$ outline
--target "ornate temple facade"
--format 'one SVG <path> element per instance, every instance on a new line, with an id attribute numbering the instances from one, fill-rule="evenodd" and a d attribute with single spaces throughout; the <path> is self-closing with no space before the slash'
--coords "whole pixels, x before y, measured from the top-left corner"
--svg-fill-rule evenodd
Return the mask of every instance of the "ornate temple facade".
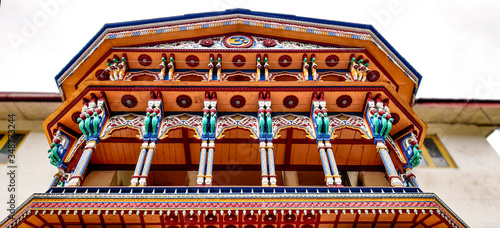
<path id="1" fill-rule="evenodd" d="M 58 168 L 51 187 L 44 193 L 35 194 L 20 206 L 12 217 L 3 221 L 3 227 L 93 227 L 248 228 L 403 227 L 468 227 L 436 194 L 421 191 L 412 169 L 419 165 L 427 126 L 413 111 L 414 100 L 422 77 L 372 26 L 235 9 L 226 11 L 105 25 L 55 78 L 64 103 L 44 121 L 43 127 L 49 143 L 48 154 L 50 164 Z"/>

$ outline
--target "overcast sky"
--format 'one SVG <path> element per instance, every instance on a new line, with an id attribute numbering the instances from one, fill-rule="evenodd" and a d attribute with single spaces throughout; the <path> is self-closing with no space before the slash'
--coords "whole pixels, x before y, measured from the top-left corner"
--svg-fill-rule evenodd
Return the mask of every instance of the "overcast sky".
<path id="1" fill-rule="evenodd" d="M 500 99 L 500 79 L 498 71 L 500 64 L 499 50 L 500 32 L 499 1 L 417 1 L 389 0 L 385 1 L 361 0 L 344 2 L 336 1 L 257 1 L 229 0 L 193 1 L 105 1 L 91 0 L 74 2 L 67 0 L 2 0 L 0 10 L 0 91 L 25 91 L 58 92 L 54 77 L 105 23 L 164 17 L 193 13 L 224 10 L 234 8 L 246 8 L 252 10 L 367 24 L 372 24 L 424 77 L 417 97 Z"/>

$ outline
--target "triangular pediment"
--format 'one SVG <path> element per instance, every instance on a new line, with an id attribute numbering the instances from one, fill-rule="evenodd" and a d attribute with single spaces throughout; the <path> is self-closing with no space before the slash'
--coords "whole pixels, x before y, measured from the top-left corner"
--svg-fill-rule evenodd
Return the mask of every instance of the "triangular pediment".
<path id="1" fill-rule="evenodd" d="M 293 40 L 289 40 L 281 38 L 274 38 L 242 34 L 232 34 L 232 35 L 208 37 L 209 38 L 196 39 L 180 41 L 159 43 L 158 44 L 141 46 L 136 48 L 147 49 L 147 48 L 160 49 L 230 49 L 234 48 L 247 49 L 260 49 L 264 50 L 271 49 L 346 49 L 338 47 L 304 42 Z"/>

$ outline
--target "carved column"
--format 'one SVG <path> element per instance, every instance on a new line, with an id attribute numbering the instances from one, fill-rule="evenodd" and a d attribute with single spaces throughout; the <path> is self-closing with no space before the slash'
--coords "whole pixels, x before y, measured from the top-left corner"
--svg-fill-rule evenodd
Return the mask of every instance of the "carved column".
<path id="1" fill-rule="evenodd" d="M 142 135 L 144 142 L 140 149 L 141 149 L 134 173 L 131 180 L 131 186 L 147 186 L 147 179 L 149 172 L 152 159 L 158 138 L 159 128 L 160 128 L 163 115 L 163 104 L 161 94 L 161 92 L 150 92 L 150 99 L 148 102 L 148 107 L 146 110 L 146 116 L 144 119 L 144 126 Z"/>
<path id="2" fill-rule="evenodd" d="M 377 147 L 376 147 L 381 157 L 385 167 L 388 176 L 390 181 L 391 185 L 395 187 L 402 187 L 402 182 L 393 164 L 388 151 L 387 147 L 386 147 L 384 142 L 378 141 L 377 143 Z"/>
<path id="3" fill-rule="evenodd" d="M 205 186 L 211 186 L 212 184 L 212 175 L 214 151 L 214 141 L 209 141 L 208 148 L 207 160 L 207 164 L 205 178 Z"/>
<path id="4" fill-rule="evenodd" d="M 330 167 L 332 172 L 332 176 L 334 180 L 335 185 L 338 187 L 342 187 L 342 183 L 341 176 L 338 170 L 334 156 L 332 146 L 330 142 L 326 142 L 325 140 L 325 146 L 328 156 L 330 163 Z"/>
<path id="5" fill-rule="evenodd" d="M 206 141 L 203 141 L 201 145 L 200 156 L 199 168 L 197 178 L 197 186 L 203 186 L 205 174 L 205 170 L 206 154 L 208 145 Z"/>
<path id="6" fill-rule="evenodd" d="M 385 167 L 388 178 L 392 186 L 397 187 L 402 187 L 402 181 L 399 176 L 391 159 L 388 149 L 385 144 L 386 138 L 390 131 L 392 127 L 392 123 L 393 119 L 391 118 L 390 111 L 388 107 L 389 100 L 387 99 L 383 101 L 381 99 L 381 95 L 377 94 L 373 99 L 370 92 L 367 96 L 367 105 L 365 109 L 365 118 L 368 122 L 372 131 L 376 147 L 380 155 Z"/>
<path id="7" fill-rule="evenodd" d="M 259 136 L 261 156 L 261 169 L 262 173 L 261 178 L 262 186 L 276 186 L 277 182 L 275 170 L 273 147 L 272 139 L 273 141 L 272 118 L 272 111 L 271 106 L 270 93 L 259 92 L 258 104 L 259 106 L 258 112 L 259 126 Z"/>
<path id="8" fill-rule="evenodd" d="M 144 162 L 144 166 L 142 172 L 141 176 L 140 174 L 139 186 L 146 186 L 147 184 L 147 179 L 149 172 L 151 164 L 154 151 L 155 147 L 156 149 L 156 144 L 153 142 L 152 142 L 148 145 L 147 150 L 147 154 Z"/>
<path id="9" fill-rule="evenodd" d="M 330 123 L 328 115 L 328 111 L 326 108 L 326 103 L 323 92 L 318 93 L 314 92 L 312 97 L 311 118 L 315 128 L 316 135 L 316 139 L 318 146 L 318 150 L 320 154 L 322 161 L 325 177 L 326 185 L 330 187 L 336 186 L 338 187 L 342 187 L 341 183 L 342 183 L 341 177 L 337 167 L 332 148 L 330 141 L 331 137 L 330 127 Z"/>
<path id="10" fill-rule="evenodd" d="M 70 186 L 68 187 L 73 187 L 80 186 L 83 182 L 83 177 L 93 152 L 97 144 L 97 142 L 92 140 L 92 141 L 87 142 L 83 152 L 70 180 L 68 184 Z"/>
<path id="11" fill-rule="evenodd" d="M 269 186 L 269 178 L 267 170 L 267 160 L 266 145 L 265 141 L 264 141 L 260 143 L 260 148 L 261 166 L 261 182 L 263 187 L 265 187 Z"/>
<path id="12" fill-rule="evenodd" d="M 141 175 L 145 157 L 147 152 L 148 144 L 147 142 L 144 142 L 141 147 L 141 149 L 138 160 L 137 161 L 136 167 L 132 176 L 131 181 L 131 185 L 129 186 L 137 186 L 140 176 Z"/>
<path id="13" fill-rule="evenodd" d="M 89 100 L 84 99 L 84 103 L 80 117 L 78 119 L 79 127 L 86 139 L 87 143 L 82 154 L 75 170 L 69 181 L 68 186 L 80 186 L 83 181 L 83 177 L 93 152 L 99 140 L 100 135 L 105 122 L 108 118 L 108 110 L 106 104 L 106 98 L 104 93 L 101 93 L 101 97 L 99 99 L 95 94 L 91 94 L 91 99 Z"/>
<path id="14" fill-rule="evenodd" d="M 319 142 L 317 143 L 318 147 L 318 150 L 320 154 L 321 159 L 324 172 L 326 185 L 329 187 L 333 187 L 334 185 L 333 175 L 332 174 L 330 169 L 328 160 L 325 149 L 325 146 L 323 142 Z"/>
<path id="15" fill-rule="evenodd" d="M 206 92 L 205 97 L 203 113 L 202 124 L 203 131 L 202 134 L 202 143 L 200 153 L 200 161 L 197 179 L 197 185 L 201 187 L 204 183 L 206 186 L 211 186 L 212 182 L 213 160 L 214 155 L 215 137 L 216 128 L 217 120 L 217 97 L 215 92 Z M 204 167 L 206 162 L 206 168 Z"/>
<path id="16" fill-rule="evenodd" d="M 268 142 L 267 145 L 268 162 L 269 170 L 269 176 L 270 186 L 273 187 L 277 186 L 277 177 L 275 171 L 274 157 L 273 150 L 273 144 L 272 142 Z"/>

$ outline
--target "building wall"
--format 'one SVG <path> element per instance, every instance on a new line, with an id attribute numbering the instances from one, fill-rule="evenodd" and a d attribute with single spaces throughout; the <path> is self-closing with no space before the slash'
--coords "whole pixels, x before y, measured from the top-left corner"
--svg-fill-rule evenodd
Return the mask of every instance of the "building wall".
<path id="1" fill-rule="evenodd" d="M 500 210 L 500 169 L 497 164 L 500 164 L 500 157 L 487 141 L 478 127 L 474 125 L 446 124 L 429 124 L 428 134 L 433 134 L 437 135 L 447 150 L 457 166 L 457 168 L 416 168 L 414 171 L 421 189 L 426 192 L 434 192 L 471 227 L 500 227 L 500 216 L 497 215 Z"/>
<path id="2" fill-rule="evenodd" d="M 16 207 L 20 205 L 34 193 L 39 193 L 44 192 L 48 189 L 57 170 L 54 166 L 50 165 L 47 152 L 49 146 L 41 125 L 43 120 L 34 121 L 22 120 L 16 120 L 16 131 L 20 132 L 25 131 L 29 132 L 15 153 L 16 158 L 15 162 L 17 167 L 16 172 L 15 192 L 16 198 Z M 8 164 L 0 164 L 0 218 L 2 219 L 9 215 L 8 204 L 12 192 L 8 191 L 10 181 Z M 0 122 L 0 132 L 7 132 L 8 121 L 3 119 Z"/>
<path id="3" fill-rule="evenodd" d="M 456 164 L 458 168 L 418 168 L 414 170 L 421 188 L 423 191 L 436 193 L 449 206 L 467 223 L 472 227 L 500 227 L 500 218 L 497 214 L 500 209 L 500 170 L 498 166 L 500 162 L 500 157 L 489 144 L 480 128 L 474 125 L 429 124 L 428 134 L 436 134 L 444 145 Z M 42 120 L 16 120 L 16 130 L 30 132 L 16 152 L 16 162 L 17 166 L 16 175 L 16 206 L 18 206 L 36 192 L 45 192 L 49 187 L 57 169 L 50 164 L 47 156 L 48 143 L 41 126 Z M 7 211 L 9 196 L 8 188 L 9 180 L 7 164 L 0 164 L 0 206 L 0 217 L 4 218 L 10 213 Z M 0 124 L 0 131 L 7 132 L 7 124 Z"/>

